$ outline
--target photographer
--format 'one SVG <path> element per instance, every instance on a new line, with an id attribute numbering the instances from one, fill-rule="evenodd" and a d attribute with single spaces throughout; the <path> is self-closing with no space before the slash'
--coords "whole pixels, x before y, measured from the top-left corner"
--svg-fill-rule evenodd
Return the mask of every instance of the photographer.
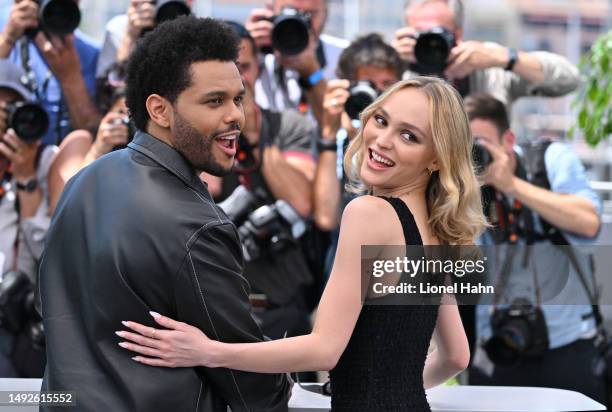
<path id="1" fill-rule="evenodd" d="M 0 63 L 0 239 L 0 274 L 3 280 L 0 284 L 0 318 L 2 322 L 0 329 L 0 377 L 41 377 L 44 366 L 44 347 L 30 353 L 31 342 L 25 332 L 31 319 L 25 313 L 34 314 L 33 302 L 28 306 L 25 300 L 33 292 L 45 235 L 49 225 L 46 176 L 57 150 L 56 146 L 42 145 L 40 139 L 44 128 L 39 128 L 37 135 L 20 136 L 17 131 L 34 131 L 32 124 L 21 124 L 17 110 L 32 110 L 34 107 L 16 106 L 17 102 L 26 102 L 32 100 L 29 91 L 20 83 L 24 72 L 10 61 L 3 59 Z M 39 111 L 44 115 L 44 111 L 38 106 Z M 38 365 L 31 366 L 38 361 Z"/>
<path id="2" fill-rule="evenodd" d="M 482 245 L 511 245 L 504 250 L 510 251 L 525 243 L 532 249 L 538 246 L 539 253 L 531 252 L 531 259 L 536 259 L 544 269 L 535 274 L 535 261 L 526 265 L 522 254 L 505 255 L 511 266 L 499 278 L 507 279 L 498 292 L 512 305 L 522 300 L 513 315 L 499 305 L 491 306 L 480 305 L 476 308 L 478 345 L 469 376 L 470 383 L 475 385 L 528 386 L 544 386 L 578 391 L 600 402 L 605 402 L 604 380 L 595 367 L 601 356 L 597 347 L 596 315 L 586 296 L 595 290 L 591 277 L 583 273 L 589 257 L 574 251 L 576 258 L 557 271 L 559 261 L 565 262 L 563 251 L 553 245 L 583 245 L 593 243 L 600 229 L 602 204 L 599 198 L 590 187 L 583 167 L 575 153 L 564 143 L 546 140 L 515 147 L 516 139 L 510 128 L 504 104 L 490 95 L 476 94 L 466 97 L 465 104 L 472 133 L 481 150 L 480 159 L 488 157 L 483 173 L 485 210 L 493 226 L 482 237 Z M 550 294 L 555 281 L 562 278 L 563 270 L 570 271 L 564 290 L 581 300 L 576 304 L 542 304 L 540 290 Z M 512 339 L 526 344 L 513 346 L 504 337 L 514 318 L 530 319 L 526 327 L 518 329 L 520 335 Z M 578 261 L 582 269 L 575 268 Z"/>
<path id="3" fill-rule="evenodd" d="M 306 112 L 307 104 L 318 123 L 322 121 L 322 106 L 325 89 L 326 79 L 333 79 L 338 58 L 341 52 L 348 44 L 345 40 L 322 34 L 328 14 L 328 0 L 274 0 L 271 9 L 254 9 L 246 21 L 245 27 L 254 39 L 258 51 L 264 52 L 262 69 L 256 85 L 256 101 L 261 108 L 277 111 L 291 108 Z M 285 39 L 288 45 L 274 43 L 275 21 L 280 20 L 274 16 L 292 16 L 292 26 L 279 31 L 279 39 Z M 298 39 L 303 36 L 306 41 L 298 45 Z M 292 13 L 297 12 L 297 17 Z"/>
<path id="4" fill-rule="evenodd" d="M 254 85 L 259 69 L 254 41 L 242 25 L 232 23 L 242 39 L 238 65 L 246 91 L 243 103 L 245 122 L 238 145 L 237 162 L 232 173 L 221 179 L 207 175 L 205 179 L 208 183 L 209 189 L 217 201 L 223 201 L 242 184 L 255 199 L 248 212 L 263 206 L 275 205 L 278 200 L 286 201 L 303 220 L 311 214 L 312 181 L 315 165 L 310 152 L 311 123 L 307 118 L 294 111 L 287 110 L 279 113 L 273 113 L 259 108 L 254 101 Z M 274 232 L 280 227 L 266 226 L 272 233 L 260 237 L 252 231 L 245 234 L 243 222 L 235 222 L 241 234 L 246 236 L 261 253 L 258 257 L 246 257 L 244 273 L 252 288 L 251 300 L 255 310 L 255 314 L 262 322 L 260 326 L 264 334 L 274 339 L 308 333 L 310 329 L 309 317 L 311 308 L 306 304 L 306 295 L 313 282 L 313 276 L 299 243 L 300 239 L 276 243 L 283 248 L 279 253 L 267 253 L 268 248 L 276 247 L 262 237 L 284 236 Z M 245 236 L 241 236 L 243 247 L 248 253 L 250 248 L 245 248 Z M 235 202 L 228 206 L 235 209 L 240 206 Z"/>
<path id="5" fill-rule="evenodd" d="M 315 180 L 314 197 L 314 221 L 320 229 L 329 231 L 336 229 L 339 217 L 344 205 L 340 204 L 343 188 L 341 184 L 344 177 L 337 174 L 338 154 L 337 147 L 339 141 L 344 147 L 357 131 L 354 121 L 358 119 L 358 114 L 382 92 L 401 78 L 402 70 L 402 62 L 394 49 L 377 34 L 369 34 L 358 38 L 343 51 L 338 62 L 337 72 L 338 79 L 330 80 L 327 85 L 323 106 L 324 110 L 323 121 L 321 126 L 322 138 L 318 145 L 319 155 Z"/>
<path id="6" fill-rule="evenodd" d="M 577 69 L 566 59 L 558 55 L 543 51 L 525 52 L 491 42 L 463 41 L 464 6 L 462 0 L 411 0 L 406 3 L 404 14 L 406 26 L 396 31 L 395 38 L 392 43 L 402 58 L 410 64 L 410 69 L 404 74 L 404 78 L 419 74 L 434 74 L 439 75 L 451 81 L 462 95 L 478 92 L 486 92 L 500 100 L 509 108 L 517 98 L 530 95 L 561 96 L 574 90 L 580 81 Z"/>
<path id="7" fill-rule="evenodd" d="M 145 33 L 161 22 L 185 14 L 189 14 L 194 0 L 167 0 L 163 1 L 147 0 L 130 0 L 127 13 L 113 17 L 106 25 L 104 39 L 98 62 L 96 77 L 103 77 L 112 64 L 127 60 L 138 39 Z"/>
<path id="8" fill-rule="evenodd" d="M 37 1 L 29 0 L 16 0 L 10 11 L 10 16 L 0 16 L 0 25 L 3 29 L 0 35 L 0 58 L 9 58 L 23 68 L 28 75 L 29 81 L 28 87 L 35 95 L 36 101 L 44 107 L 50 119 L 50 128 L 43 138 L 43 144 L 58 144 L 72 129 L 89 128 L 98 123 L 100 116 L 93 103 L 95 73 L 99 50 L 90 39 L 76 29 L 80 20 L 80 13 L 77 2 L 70 7 L 52 0 L 43 2 L 43 7 L 51 8 L 55 17 L 61 15 L 62 19 L 55 18 L 48 22 L 40 18 L 41 7 Z"/>
<path id="9" fill-rule="evenodd" d="M 125 102 L 125 85 L 124 78 L 126 65 L 124 61 L 123 64 L 115 64 L 107 70 L 105 77 L 97 80 L 98 85 L 96 92 L 98 109 L 105 114 L 97 128 L 93 130 L 77 130 L 70 133 L 60 144 L 58 153 L 49 172 L 48 182 L 49 188 L 49 215 L 52 216 L 66 182 L 80 170 L 102 156 L 114 150 L 126 147 L 133 137 L 134 133 L 133 126 L 129 123 L 128 112 Z"/>

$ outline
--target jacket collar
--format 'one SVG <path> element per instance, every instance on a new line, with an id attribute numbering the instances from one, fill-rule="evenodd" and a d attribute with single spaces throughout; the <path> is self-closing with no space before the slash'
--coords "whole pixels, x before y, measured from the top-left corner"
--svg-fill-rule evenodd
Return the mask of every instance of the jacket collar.
<path id="1" fill-rule="evenodd" d="M 190 187 L 206 197 L 211 202 L 212 198 L 208 191 L 207 184 L 201 180 L 191 165 L 184 156 L 175 149 L 159 139 L 145 132 L 138 130 L 133 140 L 129 143 L 128 147 L 150 158 L 175 175 Z"/>

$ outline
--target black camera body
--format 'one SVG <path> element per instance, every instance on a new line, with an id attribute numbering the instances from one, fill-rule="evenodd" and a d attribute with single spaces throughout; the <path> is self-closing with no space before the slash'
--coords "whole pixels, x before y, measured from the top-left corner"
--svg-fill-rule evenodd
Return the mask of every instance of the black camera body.
<path id="1" fill-rule="evenodd" d="M 11 271 L 4 274 L 0 286 L 0 325 L 9 332 L 16 334 L 24 332 L 31 338 L 32 342 L 40 347 L 44 347 L 44 334 L 42 334 L 42 320 L 35 308 L 35 295 L 34 286 L 28 277 L 23 272 L 17 271 Z"/>
<path id="2" fill-rule="evenodd" d="M 456 44 L 456 39 L 453 33 L 442 27 L 435 27 L 429 30 L 420 32 L 415 36 L 416 42 L 414 49 L 414 54 L 423 74 L 439 74 L 443 72 L 447 65 L 448 58 L 451 50 Z"/>
<path id="3" fill-rule="evenodd" d="M 480 139 L 476 138 L 475 137 L 473 147 L 473 158 L 476 174 L 480 174 L 493 162 L 493 158 L 490 152 L 480 143 Z"/>
<path id="4" fill-rule="evenodd" d="M 517 362 L 521 357 L 535 357 L 542 356 L 549 348 L 548 330 L 543 312 L 540 307 L 533 306 L 527 299 L 517 299 L 506 309 L 495 309 L 491 318 L 492 337 L 486 342 L 484 348 L 489 358 L 494 364 L 503 365 L 511 365 Z"/>
<path id="5" fill-rule="evenodd" d="M 49 119 L 47 114 L 43 107 L 35 103 L 27 102 L 16 102 L 7 104 L 5 110 L 8 116 L 8 128 L 12 128 L 20 139 L 27 143 L 32 143 L 40 139 L 47 132 L 49 125 Z"/>
<path id="6" fill-rule="evenodd" d="M 379 92 L 371 81 L 366 80 L 364 81 L 359 81 L 351 85 L 349 89 L 349 96 L 345 104 L 345 110 L 351 119 L 355 120 L 359 119 L 360 113 L 378 98 Z"/>
<path id="7" fill-rule="evenodd" d="M 81 13 L 78 4 L 75 0 L 35 0 L 39 5 L 39 27 L 33 28 L 26 30 L 26 35 L 33 38 L 40 30 L 51 35 L 64 36 L 74 32 L 79 26 L 81 19 Z"/>
<path id="8" fill-rule="evenodd" d="M 272 47 L 277 50 L 282 54 L 287 56 L 296 55 L 302 52 L 307 48 L 309 41 L 312 22 L 310 13 L 304 13 L 292 7 L 283 7 L 279 15 L 273 17 L 269 20 L 273 23 L 272 36 Z"/>
<path id="9" fill-rule="evenodd" d="M 241 185 L 237 187 L 231 195 L 219 205 L 237 227 L 243 249 L 244 257 L 247 262 L 263 257 L 273 255 L 284 250 L 287 246 L 294 245 L 307 229 L 304 221 L 288 202 L 279 200 L 272 204 L 265 204 L 258 207 L 259 202 L 257 196 Z"/>

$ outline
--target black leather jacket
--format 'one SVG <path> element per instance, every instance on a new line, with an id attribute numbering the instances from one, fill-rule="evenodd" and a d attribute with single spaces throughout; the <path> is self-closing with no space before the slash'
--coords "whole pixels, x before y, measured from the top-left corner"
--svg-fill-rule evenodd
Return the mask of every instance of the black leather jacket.
<path id="1" fill-rule="evenodd" d="M 76 392 L 76 411 L 226 411 L 228 406 L 234 411 L 286 411 L 291 385 L 286 375 L 249 373 L 219 368 L 162 368 L 146 366 L 130 360 L 134 354 L 118 346 L 120 339 L 114 332 L 122 329 L 121 320 L 133 320 L 152 326 L 156 326 L 148 312 L 155 311 L 198 327 L 209 337 L 226 342 L 256 342 L 264 340 L 261 331 L 251 316 L 248 297 L 249 285 L 241 274 L 243 264 L 241 248 L 235 227 L 213 201 L 205 186 L 183 156 L 163 142 L 140 131 L 128 148 L 105 156 L 83 170 L 66 185 L 48 233 L 39 282 L 43 318 L 47 341 L 47 366 L 42 390 Z"/>

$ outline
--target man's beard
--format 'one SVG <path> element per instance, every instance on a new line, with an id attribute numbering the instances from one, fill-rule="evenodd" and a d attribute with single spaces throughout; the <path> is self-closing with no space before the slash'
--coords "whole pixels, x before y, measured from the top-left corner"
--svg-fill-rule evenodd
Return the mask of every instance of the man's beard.
<path id="1" fill-rule="evenodd" d="M 209 136 L 203 135 L 196 130 L 192 125 L 175 110 L 174 112 L 175 120 L 175 130 L 172 138 L 172 142 L 176 150 L 180 152 L 188 161 L 197 172 L 205 172 L 214 176 L 221 177 L 225 176 L 231 172 L 233 164 L 227 169 L 216 161 L 212 152 L 215 137 L 233 130 L 240 130 L 239 124 L 234 124 L 225 130 L 215 132 Z"/>

